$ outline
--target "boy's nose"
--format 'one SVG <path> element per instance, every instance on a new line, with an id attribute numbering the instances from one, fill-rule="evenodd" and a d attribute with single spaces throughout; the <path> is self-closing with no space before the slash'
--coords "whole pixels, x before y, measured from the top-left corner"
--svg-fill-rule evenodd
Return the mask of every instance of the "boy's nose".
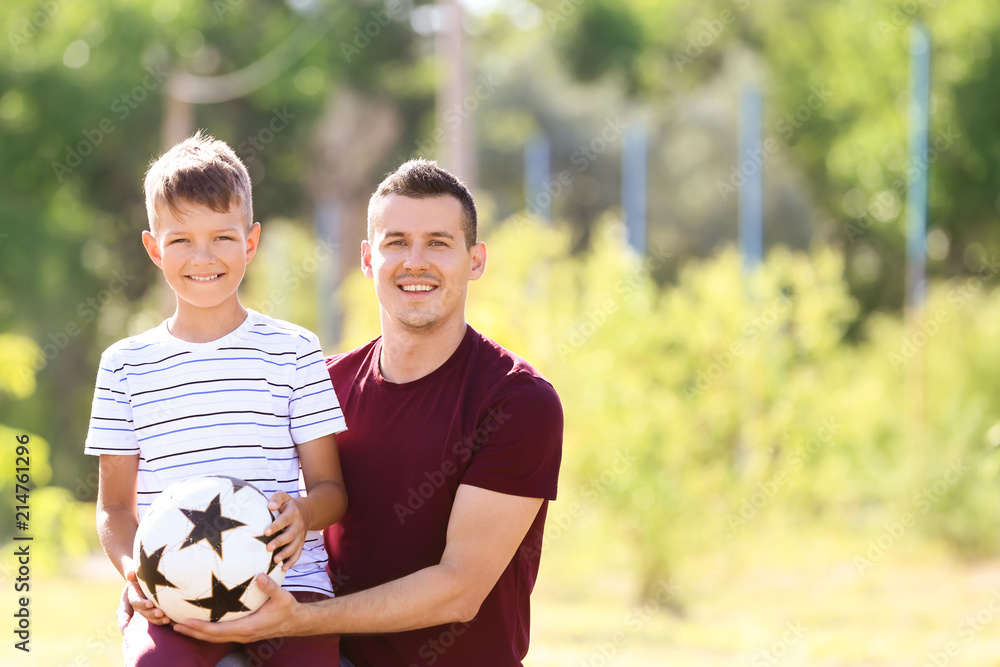
<path id="1" fill-rule="evenodd" d="M 198 264 L 209 264 L 215 261 L 214 253 L 210 245 L 202 244 L 197 244 L 192 255 L 192 262 Z"/>

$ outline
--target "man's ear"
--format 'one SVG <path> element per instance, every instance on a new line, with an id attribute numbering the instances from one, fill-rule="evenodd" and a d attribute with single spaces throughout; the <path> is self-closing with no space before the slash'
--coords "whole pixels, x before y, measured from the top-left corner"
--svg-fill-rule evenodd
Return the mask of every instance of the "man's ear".
<path id="1" fill-rule="evenodd" d="M 142 241 L 145 249 L 150 258 L 155 265 L 162 269 L 162 258 L 160 249 L 156 237 L 150 232 L 147 230 L 142 232 Z"/>
<path id="2" fill-rule="evenodd" d="M 246 261 L 248 263 L 252 260 L 256 253 L 258 247 L 261 230 L 261 226 L 259 222 L 254 222 L 251 227 L 247 238 Z"/>
<path id="3" fill-rule="evenodd" d="M 477 280 L 484 274 L 487 262 L 487 248 L 485 242 L 477 242 L 470 250 L 471 255 L 470 280 Z"/>
<path id="4" fill-rule="evenodd" d="M 372 255 L 371 252 L 371 246 L 367 240 L 363 240 L 361 243 L 361 267 L 364 275 L 369 278 L 373 278 L 373 270 L 371 264 Z"/>

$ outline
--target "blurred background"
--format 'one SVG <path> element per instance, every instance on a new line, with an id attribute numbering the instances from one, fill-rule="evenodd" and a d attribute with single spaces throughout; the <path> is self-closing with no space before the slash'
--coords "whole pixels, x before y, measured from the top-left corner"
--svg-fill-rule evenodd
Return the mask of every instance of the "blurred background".
<path id="1" fill-rule="evenodd" d="M 121 665 L 120 639 L 113 616 L 121 585 L 93 532 L 97 460 L 82 455 L 97 363 L 109 343 L 156 325 L 172 312 L 169 293 L 139 244 L 146 219 L 141 184 L 149 160 L 199 127 L 232 144 L 251 172 L 263 245 L 244 282 L 244 304 L 315 330 L 329 353 L 360 345 L 379 333 L 374 291 L 357 268 L 367 200 L 382 176 L 413 155 L 437 159 L 474 188 L 491 265 L 470 294 L 469 323 L 532 362 L 559 389 L 567 418 L 559 500 L 551 505 L 533 613 L 528 667 L 626 665 L 1000 665 L 1000 294 L 997 290 L 1000 190 L 1000 5 L 986 0 L 448 0 L 444 2 L 304 0 L 4 0 L 0 10 L 0 462 L 0 599 L 6 623 L 0 663 L 23 665 Z M 17 548 L 31 535 L 30 654 L 16 649 Z M 29 437 L 31 498 L 17 498 L 16 437 Z M 30 527 L 17 527 L 15 505 L 30 504 Z"/>

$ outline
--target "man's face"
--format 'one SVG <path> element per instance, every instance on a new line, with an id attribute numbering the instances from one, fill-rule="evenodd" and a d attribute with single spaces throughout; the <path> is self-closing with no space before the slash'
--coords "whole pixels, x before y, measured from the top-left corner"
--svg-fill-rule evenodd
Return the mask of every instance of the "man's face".
<path id="1" fill-rule="evenodd" d="M 471 249 L 467 248 L 462 225 L 463 211 L 460 201 L 450 196 L 417 199 L 393 195 L 382 200 L 378 213 L 376 227 L 371 244 L 367 240 L 362 243 L 362 267 L 366 276 L 373 278 L 383 316 L 409 330 L 429 331 L 458 319 L 464 323 L 464 310 L 468 282 L 479 278 L 485 269 L 486 259 L 485 243 L 476 243 Z"/>

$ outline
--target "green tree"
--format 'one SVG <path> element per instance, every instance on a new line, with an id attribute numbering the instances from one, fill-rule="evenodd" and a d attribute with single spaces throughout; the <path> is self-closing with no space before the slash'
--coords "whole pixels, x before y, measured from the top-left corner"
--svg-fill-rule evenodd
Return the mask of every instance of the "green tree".
<path id="1" fill-rule="evenodd" d="M 994 555 L 1000 547 L 992 527 L 1000 516 L 992 497 L 1000 467 L 996 453 L 1000 437 L 1000 386 L 991 370 L 1000 294 L 992 285 L 996 272 L 933 283 L 926 309 L 914 325 L 887 313 L 871 318 L 862 343 L 846 342 L 844 334 L 860 307 L 849 291 L 843 258 L 836 250 L 818 247 L 807 254 L 775 248 L 757 271 L 747 274 L 734 250 L 713 259 L 685 263 L 676 285 L 659 286 L 651 277 L 667 253 L 654 246 L 648 258 L 639 258 L 623 243 L 621 226 L 606 220 L 585 251 L 573 254 L 568 230 L 515 217 L 487 233 L 491 261 L 484 278 L 472 284 L 467 316 L 474 327 L 532 362 L 559 390 L 567 420 L 559 499 L 549 512 L 564 525 L 546 532 L 550 544 L 587 513 L 602 513 L 611 532 L 601 541 L 628 540 L 631 569 L 644 594 L 651 594 L 676 572 L 766 526 L 791 531 L 819 524 L 877 537 L 908 514 L 906 532 L 950 545 L 961 556 Z M 359 276 L 348 283 L 350 345 L 377 336 L 377 310 L 370 283 Z M 913 403 L 913 387 L 922 388 L 923 403 Z"/>
<path id="2" fill-rule="evenodd" d="M 0 5 L 0 126 L 4 155 L 0 170 L 0 328 L 36 341 L 37 354 L 23 362 L 22 374 L 37 376 L 37 392 L 0 404 L 0 422 L 19 422 L 53 443 L 54 480 L 82 497 L 92 497 L 97 488 L 90 482 L 96 463 L 81 453 L 100 351 L 113 341 L 156 322 L 168 314 L 156 290 L 157 273 L 140 248 L 140 232 L 146 225 L 141 179 L 150 160 L 162 151 L 165 99 L 171 73 L 183 72 L 213 77 L 238 72 L 261 79 L 244 97 L 195 108 L 193 122 L 229 142 L 248 165 L 254 184 L 256 216 L 262 221 L 277 216 L 310 220 L 315 204 L 309 191 L 316 123 L 333 96 L 347 88 L 379 92 L 409 78 L 411 86 L 399 105 L 417 111 L 429 108 L 432 82 L 420 73 L 423 61 L 404 12 L 389 13 L 387 3 L 272 3 L 255 0 L 165 0 L 155 3 L 121 0 L 101 4 L 18 0 Z"/>
<path id="3" fill-rule="evenodd" d="M 891 0 L 835 2 L 716 0 L 699 4 L 632 0 L 620 3 L 583 3 L 567 18 L 561 52 L 570 71 L 587 80 L 599 74 L 636 82 L 636 98 L 670 109 L 682 97 L 716 84 L 724 71 L 759 61 L 765 72 L 756 79 L 765 92 L 765 127 L 801 164 L 809 180 L 802 187 L 825 212 L 826 223 L 815 234 L 845 248 L 852 288 L 865 313 L 878 308 L 897 308 L 902 304 L 906 176 L 915 163 L 907 155 L 910 26 L 922 20 L 932 36 L 932 102 L 929 229 L 936 230 L 930 261 L 931 275 L 955 275 L 978 270 L 985 249 L 999 241 L 996 226 L 996 161 L 990 158 L 1000 145 L 1000 129 L 992 119 L 993 95 L 997 82 L 996 43 L 1000 26 L 1000 9 L 986 1 L 898 3 Z M 626 61 L 614 57 L 623 50 L 636 55 Z M 558 11 L 559 2 L 545 3 L 548 12 Z"/>

